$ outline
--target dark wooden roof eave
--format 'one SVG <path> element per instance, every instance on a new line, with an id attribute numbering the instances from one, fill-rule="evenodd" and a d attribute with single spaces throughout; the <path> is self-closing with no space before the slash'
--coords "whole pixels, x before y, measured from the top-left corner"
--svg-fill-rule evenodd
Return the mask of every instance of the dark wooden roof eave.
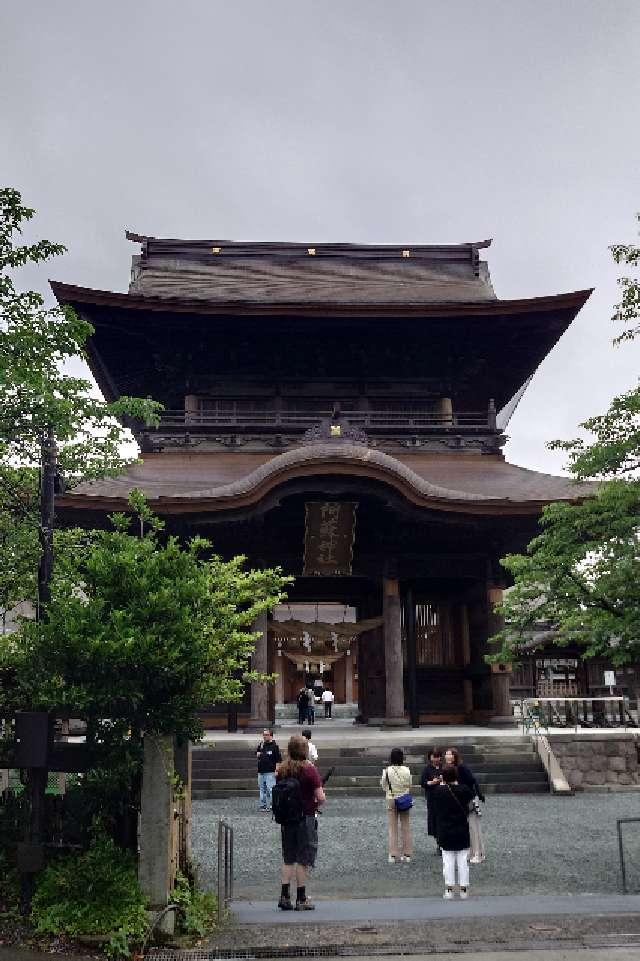
<path id="1" fill-rule="evenodd" d="M 52 291 L 60 304 L 74 306 L 86 305 L 105 306 L 142 312 L 185 313 L 215 316 L 244 315 L 251 316 L 295 315 L 301 317 L 362 317 L 368 319 L 448 317 L 490 317 L 551 312 L 564 312 L 574 316 L 583 307 L 594 288 L 554 295 L 522 299 L 466 302 L 416 303 L 397 304 L 383 303 L 353 304 L 339 304 L 322 302 L 276 303 L 262 303 L 246 301 L 229 301 L 214 303 L 198 298 L 170 298 L 148 297 L 82 287 L 50 280 Z"/>
<path id="2" fill-rule="evenodd" d="M 553 502 L 549 499 L 521 502 L 505 499 L 496 499 L 484 502 L 464 502 L 441 499 L 431 499 L 418 505 L 431 510 L 474 516 L 487 516 L 535 516 L 539 515 L 544 507 Z M 180 497 L 173 498 L 163 497 L 148 497 L 148 503 L 153 512 L 161 516 L 171 516 L 231 512 L 241 508 L 256 506 L 262 498 L 256 497 L 240 497 L 221 500 L 216 499 Z M 56 498 L 56 511 L 91 511 L 103 513 L 128 512 L 129 508 L 125 498 L 101 497 L 77 494 L 79 495 L 61 495 Z M 576 502 L 584 498 L 575 498 Z"/>

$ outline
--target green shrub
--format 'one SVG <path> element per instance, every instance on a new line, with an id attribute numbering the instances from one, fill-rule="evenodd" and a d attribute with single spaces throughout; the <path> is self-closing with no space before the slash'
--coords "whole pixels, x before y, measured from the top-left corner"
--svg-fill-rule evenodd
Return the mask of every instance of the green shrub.
<path id="1" fill-rule="evenodd" d="M 214 928 L 217 908 L 217 900 L 215 896 L 192 885 L 184 875 L 178 873 L 171 896 L 171 901 L 181 907 L 183 913 L 178 914 L 177 921 L 180 933 L 201 937 L 207 934 Z"/>
<path id="2" fill-rule="evenodd" d="M 147 927 L 146 903 L 138 884 L 134 856 L 116 846 L 112 839 L 101 831 L 96 831 L 90 849 L 84 852 L 67 856 L 46 868 L 38 879 L 32 903 L 31 919 L 37 933 L 65 934 L 70 937 L 85 935 L 100 935 L 111 936 L 111 949 L 113 954 L 125 954 L 124 946 L 142 941 Z"/>

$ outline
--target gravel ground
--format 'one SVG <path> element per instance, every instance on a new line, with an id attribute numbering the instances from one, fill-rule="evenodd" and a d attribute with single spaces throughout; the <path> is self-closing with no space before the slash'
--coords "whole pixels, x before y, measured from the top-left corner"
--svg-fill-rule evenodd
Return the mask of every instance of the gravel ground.
<path id="1" fill-rule="evenodd" d="M 545 795 L 488 797 L 482 822 L 488 860 L 471 868 L 471 886 L 474 893 L 499 895 L 533 893 L 614 893 L 620 890 L 620 872 L 615 819 L 640 816 L 639 794 L 581 794 L 570 798 Z M 418 798 L 412 812 L 414 855 L 412 863 L 387 864 L 385 802 L 374 798 L 328 798 L 319 825 L 319 858 L 308 887 L 314 897 L 364 897 L 438 895 L 442 890 L 441 860 L 433 855 L 433 840 L 426 835 L 425 803 Z M 197 801 L 193 805 L 193 845 L 202 883 L 208 887 L 215 883 L 217 818 L 224 817 L 235 826 L 235 897 L 251 899 L 272 898 L 279 885 L 280 851 L 279 829 L 268 815 L 258 813 L 256 802 L 245 799 Z M 633 826 L 628 873 L 633 888 L 640 886 L 640 824 Z"/>

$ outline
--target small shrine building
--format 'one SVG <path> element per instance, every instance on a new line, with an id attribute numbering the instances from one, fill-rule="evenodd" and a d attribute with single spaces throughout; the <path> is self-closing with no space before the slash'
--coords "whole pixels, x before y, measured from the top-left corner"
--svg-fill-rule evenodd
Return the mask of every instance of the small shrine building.
<path id="1" fill-rule="evenodd" d="M 252 566 L 280 566 L 295 578 L 286 603 L 260 622 L 254 666 L 279 675 L 274 686 L 253 684 L 239 710 L 239 724 L 261 727 L 292 704 L 301 685 L 322 682 L 365 723 L 488 722 L 509 716 L 509 672 L 486 665 L 487 640 L 499 627 L 493 608 L 507 583 L 498 559 L 523 548 L 535 533 L 541 508 L 552 501 L 576 499 L 579 490 L 571 479 L 543 474 L 508 463 L 502 453 L 508 421 L 531 378 L 590 296 L 590 290 L 525 299 L 498 300 L 482 255 L 490 241 L 447 246 L 383 246 L 171 240 L 127 234 L 138 246 L 127 294 L 52 283 L 59 304 L 70 305 L 94 326 L 87 358 L 102 393 L 110 401 L 124 394 L 152 396 L 166 406 L 158 428 L 131 423 L 142 457 L 121 476 L 81 485 L 57 498 L 57 510 L 69 523 L 105 524 L 105 514 L 124 509 L 129 490 L 140 487 L 171 533 L 208 536 L 221 556 L 246 554 Z M 204 710 L 207 725 L 226 724 L 226 705 Z"/>

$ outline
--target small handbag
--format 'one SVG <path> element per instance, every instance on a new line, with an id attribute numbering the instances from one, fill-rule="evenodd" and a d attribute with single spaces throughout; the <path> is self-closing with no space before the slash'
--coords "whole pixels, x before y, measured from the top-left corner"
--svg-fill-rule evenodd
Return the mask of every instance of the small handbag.
<path id="1" fill-rule="evenodd" d="M 413 799 L 411 793 L 406 793 L 392 799 L 394 800 L 395 807 L 398 812 L 403 812 L 411 809 L 413 805 Z M 389 777 L 387 769 L 386 777 L 390 792 L 392 792 L 392 790 Z"/>

